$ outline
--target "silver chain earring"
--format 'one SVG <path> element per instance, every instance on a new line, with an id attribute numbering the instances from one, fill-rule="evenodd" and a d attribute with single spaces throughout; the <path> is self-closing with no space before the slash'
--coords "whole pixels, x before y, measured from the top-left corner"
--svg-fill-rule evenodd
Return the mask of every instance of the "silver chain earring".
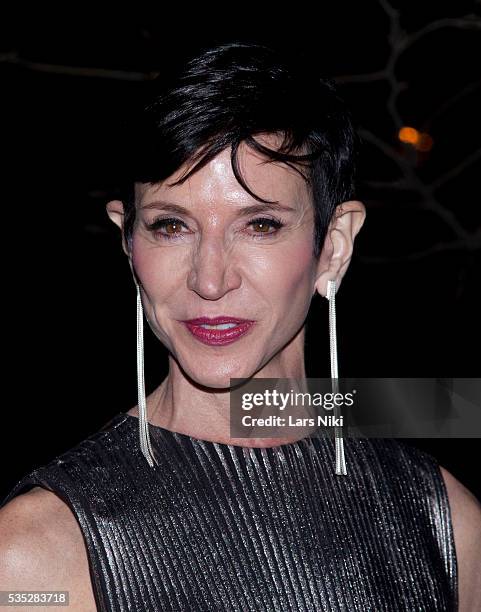
<path id="1" fill-rule="evenodd" d="M 327 284 L 327 293 L 326 297 L 329 301 L 329 324 L 330 346 L 330 359 L 331 369 L 332 389 L 333 393 L 338 393 L 338 373 L 337 350 L 336 323 L 335 297 L 336 291 L 336 282 L 330 279 Z M 344 442 L 342 428 L 335 425 L 335 442 L 336 462 L 335 475 L 347 475 L 347 472 L 344 453 Z M 339 409 L 335 404 L 335 412 Z"/>
<path id="2" fill-rule="evenodd" d="M 140 448 L 150 467 L 158 463 L 153 451 L 150 440 L 148 423 L 147 418 L 147 411 L 145 393 L 144 366 L 144 349 L 143 326 L 143 310 L 139 285 L 136 282 L 137 292 L 137 370 L 138 392 L 139 424 L 139 432 Z"/>

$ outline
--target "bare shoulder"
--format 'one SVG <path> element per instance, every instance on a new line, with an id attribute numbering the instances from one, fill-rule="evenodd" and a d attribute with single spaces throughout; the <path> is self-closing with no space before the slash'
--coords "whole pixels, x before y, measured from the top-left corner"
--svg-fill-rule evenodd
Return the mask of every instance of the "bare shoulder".
<path id="1" fill-rule="evenodd" d="M 29 491 L 14 498 L 0 510 L 0 557 L 2 561 L 0 568 L 0 590 L 62 590 L 69 591 L 70 610 L 96 611 L 96 607 L 90 578 L 87 553 L 82 533 L 79 525 L 69 506 L 54 493 L 40 487 L 34 487 Z M 41 607 L 46 610 L 58 610 L 58 607 Z"/>
<path id="2" fill-rule="evenodd" d="M 440 466 L 441 471 L 448 494 L 458 566 L 459 612 L 468 612 L 477 610 L 481 599 L 481 574 L 478 570 L 481 566 L 481 504 L 473 494 L 446 469 Z"/>

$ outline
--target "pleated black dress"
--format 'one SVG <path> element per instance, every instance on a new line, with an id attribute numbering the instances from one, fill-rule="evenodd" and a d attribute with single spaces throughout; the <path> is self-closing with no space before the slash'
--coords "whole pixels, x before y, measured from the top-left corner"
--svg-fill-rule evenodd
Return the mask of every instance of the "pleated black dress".
<path id="1" fill-rule="evenodd" d="M 334 474 L 334 439 L 318 436 L 271 448 L 249 448 L 205 441 L 150 425 L 151 439 L 160 463 L 151 469 L 139 449 L 137 417 L 120 412 L 97 433 L 21 479 L 1 504 L 37 485 L 55 492 L 68 504 L 80 524 L 88 553 L 90 573 L 98 610 L 111 612 L 156 611 L 253 611 L 440 612 L 457 610 L 457 566 L 449 504 L 440 469 L 434 457 L 399 440 L 345 438 L 347 477 Z"/>

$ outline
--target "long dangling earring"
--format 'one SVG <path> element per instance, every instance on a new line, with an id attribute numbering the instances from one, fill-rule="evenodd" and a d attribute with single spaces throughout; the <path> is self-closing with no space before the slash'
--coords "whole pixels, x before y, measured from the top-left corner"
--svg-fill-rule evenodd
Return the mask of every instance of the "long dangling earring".
<path id="1" fill-rule="evenodd" d="M 141 450 L 151 468 L 158 463 L 153 451 L 150 440 L 147 416 L 147 411 L 145 393 L 144 366 L 144 350 L 143 327 L 143 311 L 139 285 L 136 282 L 137 292 L 137 369 L 138 391 L 139 423 L 139 437 Z"/>
<path id="2" fill-rule="evenodd" d="M 330 358 L 332 386 L 333 393 L 338 393 L 338 374 L 337 351 L 336 322 L 335 297 L 336 291 L 336 282 L 330 279 L 327 284 L 327 293 L 326 297 L 329 301 L 329 324 L 330 346 Z M 344 453 L 344 442 L 342 428 L 335 425 L 335 442 L 336 462 L 335 475 L 347 475 L 347 472 Z M 335 417 L 338 417 L 338 407 L 335 403 Z"/>

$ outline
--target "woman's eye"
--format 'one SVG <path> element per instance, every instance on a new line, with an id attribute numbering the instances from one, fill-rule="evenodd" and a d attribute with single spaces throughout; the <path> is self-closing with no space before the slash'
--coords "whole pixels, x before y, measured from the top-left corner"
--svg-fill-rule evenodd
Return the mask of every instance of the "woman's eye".
<path id="1" fill-rule="evenodd" d="M 168 218 L 164 219 L 159 219 L 155 220 L 147 226 L 149 230 L 162 237 L 166 239 L 176 239 L 179 235 L 181 226 L 186 227 L 184 223 L 180 220 L 176 218 Z M 167 231 L 158 231 L 165 228 Z"/>
<path id="2" fill-rule="evenodd" d="M 265 218 L 258 218 L 249 222 L 249 225 L 253 226 L 257 226 L 260 230 L 254 233 L 259 234 L 271 235 L 276 234 L 279 229 L 284 225 L 281 221 L 277 219 Z M 269 226 L 274 228 L 274 231 L 268 231 Z M 262 236 L 256 236 L 259 237 L 264 237 Z"/>
<path id="3" fill-rule="evenodd" d="M 187 227 L 180 219 L 174 218 L 166 218 L 164 219 L 156 219 L 151 224 L 147 224 L 147 228 L 155 234 L 163 239 L 171 240 L 179 238 L 184 233 L 180 231 L 182 226 Z M 279 229 L 284 225 L 280 220 L 271 218 L 256 218 L 248 223 L 248 226 L 253 226 L 255 229 L 255 238 L 261 238 L 276 234 Z M 274 231 L 269 231 L 269 228 L 274 228 Z"/>

